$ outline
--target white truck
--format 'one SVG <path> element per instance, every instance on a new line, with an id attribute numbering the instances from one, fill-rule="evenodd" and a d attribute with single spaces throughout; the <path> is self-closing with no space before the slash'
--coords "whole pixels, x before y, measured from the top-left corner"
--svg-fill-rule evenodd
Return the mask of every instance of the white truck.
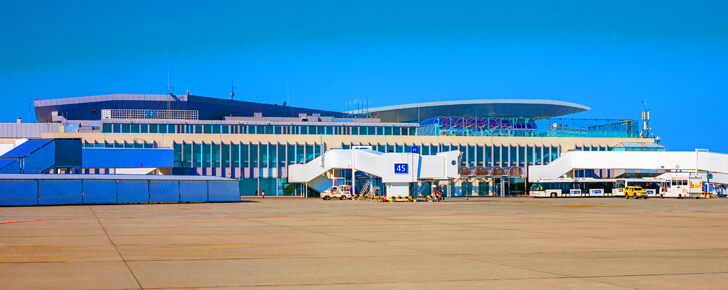
<path id="1" fill-rule="evenodd" d="M 335 185 L 320 193 L 320 195 L 323 200 L 329 200 L 333 198 L 338 198 L 342 200 L 347 199 L 351 197 L 351 186 L 349 185 Z"/>

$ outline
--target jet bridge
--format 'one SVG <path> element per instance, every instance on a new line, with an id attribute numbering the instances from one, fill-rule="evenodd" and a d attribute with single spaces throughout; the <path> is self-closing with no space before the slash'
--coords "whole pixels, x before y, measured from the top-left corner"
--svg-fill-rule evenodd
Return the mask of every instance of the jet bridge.
<path id="1" fill-rule="evenodd" d="M 728 154 L 723 154 L 698 150 L 694 151 L 583 151 L 568 152 L 547 165 L 531 166 L 528 169 L 529 182 L 534 182 L 540 179 L 553 179 L 570 175 L 574 170 L 585 169 L 614 169 L 637 170 L 654 170 L 658 172 L 673 173 L 677 172 L 694 173 L 702 177 L 703 181 L 711 183 L 728 184 Z"/>
<path id="2" fill-rule="evenodd" d="M 442 152 L 435 155 L 424 156 L 416 153 L 384 153 L 367 149 L 353 148 L 355 149 L 335 149 L 327 151 L 321 156 L 305 164 L 297 164 L 288 166 L 288 182 L 293 183 L 305 183 L 310 188 L 320 192 L 334 184 L 332 174 L 326 174 L 338 169 L 351 169 L 380 177 L 387 188 L 387 196 L 392 197 L 405 197 L 409 195 L 409 185 L 420 180 L 439 180 L 443 181 L 456 179 L 460 177 L 459 171 L 460 157 L 461 153 L 458 151 Z"/>

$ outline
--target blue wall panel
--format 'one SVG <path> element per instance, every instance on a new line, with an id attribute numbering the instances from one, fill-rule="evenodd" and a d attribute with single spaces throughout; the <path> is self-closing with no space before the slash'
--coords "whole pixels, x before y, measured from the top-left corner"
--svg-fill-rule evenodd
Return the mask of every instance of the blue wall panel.
<path id="1" fill-rule="evenodd" d="M 51 142 L 43 147 L 35 151 L 31 154 L 24 158 L 24 174 L 36 174 L 41 173 L 39 169 L 44 172 L 55 164 L 55 143 Z"/>
<path id="2" fill-rule="evenodd" d="M 38 183 L 34 180 L 0 180 L 0 202 L 0 206 L 30 205 L 38 205 Z"/>
<path id="3" fill-rule="evenodd" d="M 84 168 L 148 168 L 173 167 L 174 163 L 174 150 L 170 148 L 82 148 L 82 163 Z"/>
<path id="4" fill-rule="evenodd" d="M 149 197 L 148 182 L 145 180 L 119 180 L 117 185 L 118 191 L 118 203 L 149 203 Z"/>
<path id="5" fill-rule="evenodd" d="M 0 174 L 20 174 L 20 164 L 17 159 L 4 159 L 0 160 Z"/>
<path id="6" fill-rule="evenodd" d="M 207 181 L 180 181 L 180 202 L 206 202 L 208 197 L 207 194 Z"/>
<path id="7" fill-rule="evenodd" d="M 240 195 L 238 182 L 232 181 L 208 181 L 208 201 L 213 202 L 223 202 L 240 201 Z"/>
<path id="8" fill-rule="evenodd" d="M 180 196 L 179 181 L 172 181 L 150 180 L 149 184 L 150 202 L 180 202 Z"/>
<path id="9" fill-rule="evenodd" d="M 53 205 L 76 204 L 82 204 L 83 201 L 82 196 L 82 180 L 39 180 L 39 205 Z"/>
<path id="10" fill-rule="evenodd" d="M 84 204 L 113 204 L 117 203 L 117 182 L 114 180 L 84 180 L 83 183 L 84 194 L 83 201 Z"/>

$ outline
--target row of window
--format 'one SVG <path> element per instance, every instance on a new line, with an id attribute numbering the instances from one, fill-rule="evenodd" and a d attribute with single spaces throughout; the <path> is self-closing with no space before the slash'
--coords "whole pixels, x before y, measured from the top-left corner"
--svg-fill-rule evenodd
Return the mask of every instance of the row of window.
<path id="1" fill-rule="evenodd" d="M 194 167 L 201 168 L 222 167 L 249 168 L 269 168 L 284 167 L 288 164 L 304 163 L 309 162 L 322 154 L 322 147 L 318 144 L 264 144 L 242 143 L 219 144 L 211 143 L 174 143 L 175 161 L 175 167 Z M 412 152 L 412 147 L 417 147 L 417 152 L 423 155 L 434 155 L 439 152 L 454 151 L 458 150 L 462 153 L 461 166 L 472 167 L 482 166 L 486 167 L 499 166 L 503 167 L 547 164 L 559 157 L 560 151 L 559 146 L 474 146 L 442 144 L 438 145 L 382 144 L 370 145 L 373 150 L 385 153 L 405 153 Z M 84 147 L 127 148 L 158 148 L 156 143 L 135 143 L 85 143 Z M 347 149 L 356 144 L 342 144 L 340 148 Z"/>
<path id="2" fill-rule="evenodd" d="M 297 135 L 392 135 L 396 136 L 403 135 L 416 135 L 416 127 L 381 126 L 323 126 L 301 125 L 231 125 L 211 124 L 199 125 L 177 124 L 142 124 L 122 123 L 118 124 L 110 123 L 104 123 L 102 127 L 102 133 L 165 133 L 188 134 L 274 134 Z"/>
<path id="3" fill-rule="evenodd" d="M 175 167 L 198 167 L 208 168 L 212 167 L 257 168 L 271 168 L 284 167 L 289 164 L 304 163 L 309 162 L 321 155 L 327 149 L 317 144 L 279 144 L 225 143 L 221 144 L 199 143 L 174 143 L 175 160 Z M 498 166 L 504 167 L 515 166 L 525 167 L 527 162 L 529 165 L 546 164 L 559 157 L 560 147 L 542 146 L 481 146 L 437 145 L 409 145 L 403 144 L 370 145 L 375 151 L 401 153 L 412 152 L 412 147 L 416 147 L 421 155 L 434 155 L 441 152 L 458 150 L 462 152 L 461 166 L 472 167 L 481 166 L 485 167 Z M 342 144 L 342 148 L 347 149 L 356 144 Z"/>

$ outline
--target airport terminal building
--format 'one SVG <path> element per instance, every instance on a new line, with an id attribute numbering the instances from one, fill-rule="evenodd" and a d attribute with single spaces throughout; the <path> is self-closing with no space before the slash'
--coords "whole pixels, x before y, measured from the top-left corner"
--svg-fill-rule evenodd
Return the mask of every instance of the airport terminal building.
<path id="1" fill-rule="evenodd" d="M 399 153 L 417 152 L 422 155 L 434 155 L 441 152 L 460 151 L 460 179 L 447 187 L 452 195 L 485 196 L 501 194 L 514 195 L 526 194 L 525 185 L 529 166 L 546 165 L 567 151 L 664 150 L 653 138 L 642 138 L 637 120 L 573 119 L 567 115 L 589 110 L 586 106 L 566 102 L 547 100 L 483 100 L 424 103 L 372 108 L 355 112 L 341 112 L 186 95 L 149 95 L 116 94 L 35 101 L 35 111 L 38 124 L 4 124 L 0 131 L 4 138 L 44 138 L 80 140 L 84 148 L 108 148 L 173 149 L 173 164 L 169 167 L 150 167 L 153 161 L 126 168 L 100 168 L 85 166 L 68 169 L 76 173 L 95 174 L 114 174 L 129 172 L 149 174 L 211 176 L 239 179 L 240 194 L 244 196 L 258 195 L 263 191 L 272 196 L 301 195 L 317 196 L 319 189 L 303 184 L 288 183 L 289 165 L 309 163 L 329 150 L 366 146 L 376 151 Z M 584 176 L 611 177 L 613 171 L 596 171 L 576 173 Z M 330 178 L 350 178 L 346 172 L 340 172 Z M 373 179 L 377 177 L 356 175 L 357 180 Z"/>

